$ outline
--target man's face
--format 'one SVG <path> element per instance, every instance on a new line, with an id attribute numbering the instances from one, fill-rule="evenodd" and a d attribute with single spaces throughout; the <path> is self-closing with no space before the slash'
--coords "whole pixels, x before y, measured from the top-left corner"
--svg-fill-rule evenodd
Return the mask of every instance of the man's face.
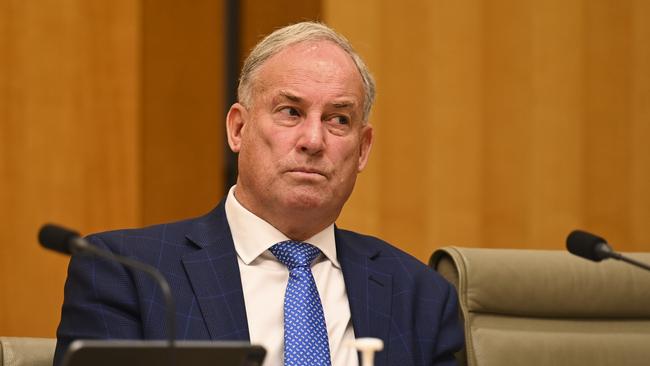
<path id="1" fill-rule="evenodd" d="M 295 43 L 269 59 L 256 71 L 251 104 L 245 107 L 237 103 L 231 108 L 228 118 L 229 143 L 234 152 L 239 152 L 239 175 L 235 196 L 245 207 L 273 224 L 274 216 L 288 214 L 314 216 L 333 223 L 351 193 L 358 173 L 365 167 L 372 140 L 372 127 L 362 124 L 364 95 L 362 79 L 351 58 L 335 44 L 325 41 Z"/>

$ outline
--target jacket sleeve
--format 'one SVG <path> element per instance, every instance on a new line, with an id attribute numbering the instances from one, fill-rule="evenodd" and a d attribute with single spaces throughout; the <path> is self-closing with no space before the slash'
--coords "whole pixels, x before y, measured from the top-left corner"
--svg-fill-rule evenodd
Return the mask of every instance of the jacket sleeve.
<path id="1" fill-rule="evenodd" d="M 61 365 L 65 353 L 71 342 L 77 339 L 142 339 L 142 331 L 137 292 L 131 272 L 118 263 L 88 255 L 78 254 L 72 257 L 69 264 L 60 322 L 57 332 L 57 342 L 54 360 L 54 366 Z M 111 247 L 119 246 L 119 243 L 107 243 L 99 236 L 91 236 L 87 239 L 94 245 L 102 249 L 111 251 Z"/>
<path id="2" fill-rule="evenodd" d="M 454 354 L 462 349 L 464 342 L 464 337 L 459 316 L 458 301 L 457 293 L 452 285 L 448 284 L 448 289 L 447 296 L 439 322 L 439 331 L 438 342 L 436 348 L 436 354 L 433 365 L 438 366 L 449 366 L 457 364 Z"/>

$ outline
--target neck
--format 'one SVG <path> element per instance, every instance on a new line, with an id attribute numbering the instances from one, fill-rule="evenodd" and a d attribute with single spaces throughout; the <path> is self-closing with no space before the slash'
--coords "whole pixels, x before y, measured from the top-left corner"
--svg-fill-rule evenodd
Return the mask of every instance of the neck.
<path id="1" fill-rule="evenodd" d="M 306 223 L 300 224 L 293 222 L 274 222 L 271 220 L 261 217 L 268 222 L 277 229 L 289 238 L 289 239 L 303 242 L 317 234 L 326 228 L 331 225 L 331 222 L 317 226 L 312 224 L 311 226 Z"/>
<path id="2" fill-rule="evenodd" d="M 332 211 L 321 208 L 308 208 L 303 209 L 291 207 L 280 207 L 262 204 L 255 204 L 255 201 L 249 201 L 246 196 L 238 193 L 237 189 L 235 189 L 235 197 L 242 206 L 255 215 L 271 225 L 291 240 L 300 241 L 304 241 L 312 237 L 328 227 L 338 218 L 339 209 L 335 214 L 323 215 L 324 212 Z"/>

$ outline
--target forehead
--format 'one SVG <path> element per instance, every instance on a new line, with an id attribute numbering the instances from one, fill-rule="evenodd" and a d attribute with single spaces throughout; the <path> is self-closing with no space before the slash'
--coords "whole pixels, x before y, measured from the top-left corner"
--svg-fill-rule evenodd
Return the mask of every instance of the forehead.
<path id="1" fill-rule="evenodd" d="M 257 92 L 263 95 L 275 94 L 284 89 L 296 89 L 296 92 L 316 94 L 320 96 L 354 98 L 361 104 L 363 97 L 363 82 L 360 74 L 351 57 L 337 45 L 330 41 L 307 41 L 288 46 L 264 62 L 257 71 L 255 81 Z"/>

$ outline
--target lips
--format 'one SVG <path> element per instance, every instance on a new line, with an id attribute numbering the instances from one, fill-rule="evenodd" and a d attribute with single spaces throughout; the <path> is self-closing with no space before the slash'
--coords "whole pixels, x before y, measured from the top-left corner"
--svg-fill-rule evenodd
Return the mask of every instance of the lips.
<path id="1" fill-rule="evenodd" d="M 294 173 L 308 175 L 319 175 L 324 177 L 328 176 L 325 171 L 318 169 L 307 167 L 301 167 L 297 168 L 293 168 L 288 170 L 289 173 Z"/>

